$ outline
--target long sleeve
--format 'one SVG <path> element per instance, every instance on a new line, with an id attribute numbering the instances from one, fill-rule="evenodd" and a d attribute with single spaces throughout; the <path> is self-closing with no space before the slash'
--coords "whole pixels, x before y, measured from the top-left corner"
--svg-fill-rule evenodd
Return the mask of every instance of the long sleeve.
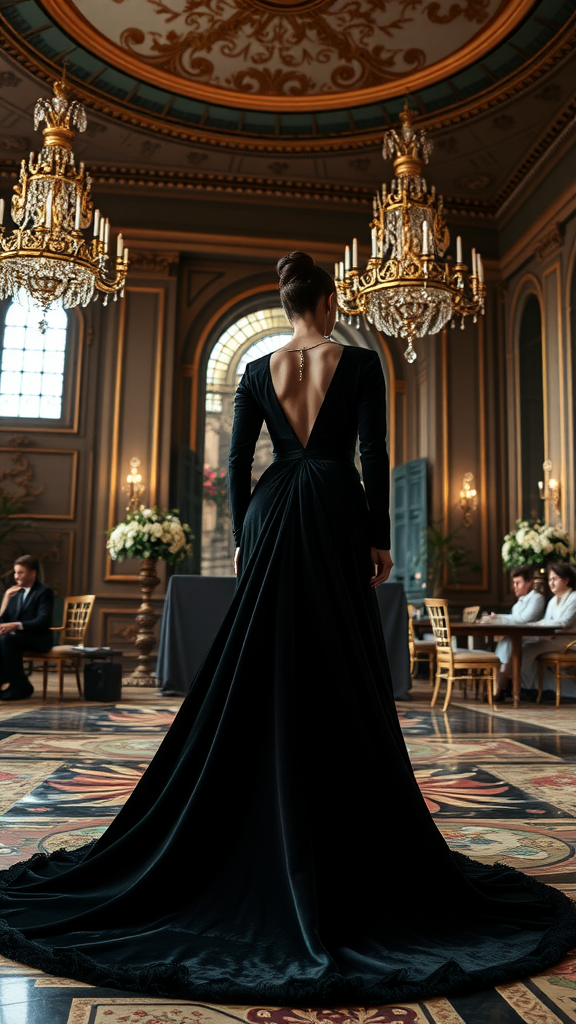
<path id="1" fill-rule="evenodd" d="M 249 383 L 248 366 L 235 393 L 234 416 L 228 464 L 229 473 L 228 484 L 233 533 L 236 546 L 240 545 L 243 525 L 251 495 L 251 472 L 256 444 L 263 424 L 263 411 L 253 396 Z"/>
<path id="2" fill-rule="evenodd" d="M 559 605 L 556 598 L 552 598 L 547 605 L 545 616 L 542 622 L 547 625 L 554 625 L 560 629 L 569 629 L 576 626 L 576 591 L 570 590 Z"/>
<path id="3" fill-rule="evenodd" d="M 372 546 L 386 550 L 390 548 L 390 479 L 389 462 L 386 444 L 387 423 L 386 418 L 386 391 L 383 373 L 378 354 L 374 353 L 364 372 L 361 388 L 358 417 L 358 428 L 360 443 L 360 453 L 363 480 L 368 504 L 370 519 L 370 542 Z"/>
<path id="4" fill-rule="evenodd" d="M 546 602 L 544 596 L 533 589 L 526 595 L 518 599 L 509 614 L 500 614 L 495 621 L 497 623 L 505 623 L 507 622 L 519 624 L 533 622 L 540 620 L 544 611 Z"/>

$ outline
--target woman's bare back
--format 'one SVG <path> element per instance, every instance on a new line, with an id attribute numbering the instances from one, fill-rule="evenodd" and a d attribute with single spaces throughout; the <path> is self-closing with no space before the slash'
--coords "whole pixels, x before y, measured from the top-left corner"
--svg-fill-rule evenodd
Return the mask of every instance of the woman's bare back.
<path id="1" fill-rule="evenodd" d="M 270 356 L 270 373 L 273 387 L 279 403 L 287 419 L 303 447 L 306 447 L 319 412 L 342 354 L 343 347 L 335 342 L 327 341 L 318 343 L 311 339 L 310 346 L 302 339 L 301 346 L 297 348 L 294 338 L 286 347 L 279 349 Z M 302 380 L 301 378 L 301 352 L 303 348 Z"/>

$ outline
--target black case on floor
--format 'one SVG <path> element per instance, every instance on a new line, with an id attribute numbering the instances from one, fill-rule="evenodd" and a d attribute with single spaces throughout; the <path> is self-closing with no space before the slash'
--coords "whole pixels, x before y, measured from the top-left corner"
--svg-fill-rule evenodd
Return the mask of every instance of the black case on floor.
<path id="1" fill-rule="evenodd" d="M 121 699 L 122 683 L 122 665 L 109 661 L 93 661 L 84 665 L 84 700 L 91 701 L 112 702 Z"/>

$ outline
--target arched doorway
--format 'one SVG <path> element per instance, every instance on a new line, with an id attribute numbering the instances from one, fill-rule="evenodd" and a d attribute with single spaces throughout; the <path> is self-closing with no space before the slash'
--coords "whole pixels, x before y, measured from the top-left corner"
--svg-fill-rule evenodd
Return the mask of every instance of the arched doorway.
<path id="1" fill-rule="evenodd" d="M 227 493 L 227 463 L 231 432 L 235 391 L 247 363 L 271 352 L 285 344 L 292 336 L 292 329 L 281 307 L 273 305 L 270 297 L 263 307 L 239 317 L 217 337 L 209 353 L 206 372 L 203 475 L 201 575 L 231 575 L 233 559 L 233 543 Z M 253 468 L 253 484 L 272 460 L 272 444 L 264 424 L 256 449 Z M 333 338 L 342 344 L 360 347 L 374 347 L 374 336 L 366 337 L 362 331 L 340 324 L 334 329 Z M 384 361 L 384 373 L 388 379 L 388 368 Z"/>
<path id="2" fill-rule="evenodd" d="M 293 334 L 282 308 L 270 306 L 239 317 L 218 339 L 210 352 L 206 374 L 205 428 L 202 517 L 202 548 L 201 571 L 203 575 L 230 575 L 232 570 L 233 546 L 227 492 L 227 462 L 231 432 L 235 391 L 247 363 L 269 353 L 286 344 Z M 253 475 L 254 483 L 271 459 L 271 443 L 267 431 L 264 426 L 255 454 Z"/>

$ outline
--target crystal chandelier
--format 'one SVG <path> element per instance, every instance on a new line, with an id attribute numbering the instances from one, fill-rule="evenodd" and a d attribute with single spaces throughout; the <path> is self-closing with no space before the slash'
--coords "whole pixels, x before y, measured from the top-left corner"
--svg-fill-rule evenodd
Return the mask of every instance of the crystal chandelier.
<path id="1" fill-rule="evenodd" d="M 0 298 L 25 294 L 33 305 L 40 307 L 45 314 L 39 328 L 46 330 L 45 312 L 57 301 L 67 308 L 86 304 L 103 292 L 105 305 L 111 293 L 115 300 L 124 287 L 128 267 L 128 249 L 123 246 L 122 236 L 118 235 L 115 260 L 109 255 L 110 225 L 97 209 L 94 215 L 93 238 L 87 241 L 81 231 L 92 223 L 91 180 L 82 163 L 76 168 L 72 146 L 74 128 L 83 133 L 87 124 L 85 109 L 78 101 L 69 99 L 68 87 L 64 77 L 53 85 L 52 99 L 38 99 L 34 111 L 34 129 L 44 120 L 43 145 L 37 159 L 31 151 L 28 161 L 22 160 L 18 183 L 14 187 L 11 209 L 12 217 L 18 227 L 7 235 L 4 225 L 4 200 L 0 200 Z"/>
<path id="2" fill-rule="evenodd" d="M 443 199 L 436 196 L 434 187 L 429 191 L 421 172 L 432 151 L 432 143 L 425 129 L 412 127 L 416 114 L 406 106 L 400 115 L 401 129 L 384 132 L 383 157 L 394 159 L 395 176 L 389 192 L 385 183 L 374 198 L 371 228 L 372 248 L 371 257 L 363 274 L 359 273 L 357 239 L 353 240 L 352 251 L 346 245 L 344 262 L 334 265 L 339 313 L 348 314 L 348 323 L 363 315 L 371 323 L 388 335 L 407 339 L 406 360 L 411 363 L 417 358 L 412 344 L 415 338 L 439 332 L 449 320 L 459 319 L 463 329 L 465 317 L 471 315 L 476 323 L 477 316 L 484 313 L 485 288 L 483 263 L 479 253 L 472 249 L 471 270 L 463 262 L 461 237 L 457 237 L 456 262 L 446 254 L 451 238 L 444 218 Z"/>

